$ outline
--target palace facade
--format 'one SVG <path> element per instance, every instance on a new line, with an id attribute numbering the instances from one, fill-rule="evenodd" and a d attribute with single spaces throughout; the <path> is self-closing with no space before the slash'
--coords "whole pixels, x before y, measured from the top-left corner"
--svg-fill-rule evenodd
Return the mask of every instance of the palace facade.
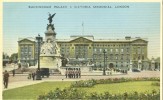
<path id="1" fill-rule="evenodd" d="M 138 68 L 139 65 L 141 65 L 141 69 L 149 69 L 149 61 L 147 56 L 148 50 L 148 43 L 147 39 L 142 38 L 138 37 L 134 38 L 129 37 L 125 37 L 121 39 L 95 39 L 94 36 L 90 35 L 79 36 L 75 35 L 77 36 L 72 36 L 71 35 L 69 39 L 57 39 L 56 41 L 58 46 L 60 50 L 60 54 L 67 58 L 68 60 L 68 64 L 76 66 L 77 65 L 81 65 L 81 64 L 85 66 L 90 65 L 88 64 L 93 65 L 93 69 L 102 69 L 104 65 L 104 62 L 108 69 L 109 68 L 113 68 L 111 67 L 122 69 L 129 69 L 131 62 L 133 68 Z M 32 66 L 36 65 L 37 61 L 37 43 L 35 39 L 36 38 L 23 38 L 18 40 L 18 58 L 21 62 L 22 63 L 27 63 Z"/>
<path id="2" fill-rule="evenodd" d="M 27 37 L 29 38 L 19 38 L 18 43 L 18 61 L 21 62 L 21 65 L 26 66 L 32 66 L 36 65 L 38 56 L 37 44 L 36 39 L 32 37 Z"/>
<path id="3" fill-rule="evenodd" d="M 149 66 L 147 54 L 148 43 L 147 39 L 144 39 L 139 37 L 133 38 L 129 37 L 125 37 L 122 39 L 94 39 L 94 36 L 89 36 L 84 35 L 86 36 L 70 36 L 70 39 L 57 40 L 57 43 L 60 48 L 60 53 L 69 59 L 69 63 L 72 65 L 77 65 L 81 63 L 87 64 L 89 63 L 93 63 L 94 66 L 93 67 L 94 69 L 103 68 L 105 61 L 105 66 L 107 66 L 107 68 L 111 68 L 111 67 L 123 69 L 129 69 L 130 64 L 132 63 L 133 68 L 138 68 L 139 64 L 141 67 L 141 69 L 148 69 Z"/>

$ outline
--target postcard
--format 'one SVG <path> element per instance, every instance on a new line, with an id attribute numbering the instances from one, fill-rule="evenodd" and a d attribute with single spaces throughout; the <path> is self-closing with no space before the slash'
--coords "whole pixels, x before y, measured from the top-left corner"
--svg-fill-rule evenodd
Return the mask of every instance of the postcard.
<path id="1" fill-rule="evenodd" d="M 161 10 L 162 6 L 162 2 L 82 2 L 12 2 L 2 2 L 2 38 L 2 65 L 3 65 L 1 74 L 2 76 L 2 99 L 6 100 L 9 99 L 30 99 L 34 100 L 65 99 L 105 99 L 122 100 L 129 99 L 133 100 L 140 99 L 146 100 L 150 98 L 154 100 L 161 100 L 162 88 L 162 62 L 161 64 L 162 56 L 162 33 L 161 25 L 162 15 Z"/>

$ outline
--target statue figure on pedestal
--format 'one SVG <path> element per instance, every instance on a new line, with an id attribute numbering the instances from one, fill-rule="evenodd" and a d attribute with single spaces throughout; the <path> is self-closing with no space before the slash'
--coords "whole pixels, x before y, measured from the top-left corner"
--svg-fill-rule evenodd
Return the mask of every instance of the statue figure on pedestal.
<path id="1" fill-rule="evenodd" d="M 56 14 L 55 12 L 52 16 L 49 12 L 49 18 L 48 16 L 49 24 L 47 24 L 47 30 L 54 30 L 55 28 L 54 29 L 54 24 L 51 24 L 53 20 L 52 19 L 55 15 Z"/>
<path id="2" fill-rule="evenodd" d="M 48 18 L 50 25 L 52 23 L 52 19 L 56 13 L 55 12 L 52 16 L 49 12 L 49 18 Z"/>
<path id="3" fill-rule="evenodd" d="M 46 29 L 45 34 L 45 38 L 44 42 L 41 46 L 40 55 L 40 68 L 47 68 L 55 70 L 53 69 L 59 69 L 59 68 L 61 65 L 60 48 L 59 50 L 56 39 L 56 34 L 54 24 L 52 18 L 53 20 L 53 17 L 57 14 L 55 13 L 52 14 L 48 13 L 47 20 L 47 22 L 48 20 Z"/>

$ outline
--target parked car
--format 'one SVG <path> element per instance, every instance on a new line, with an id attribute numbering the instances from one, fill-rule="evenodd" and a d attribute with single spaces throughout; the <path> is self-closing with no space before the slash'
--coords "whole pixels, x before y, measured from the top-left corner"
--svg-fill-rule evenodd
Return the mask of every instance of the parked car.
<path id="1" fill-rule="evenodd" d="M 140 70 L 136 69 L 132 69 L 132 72 L 142 72 Z"/>
<path id="2" fill-rule="evenodd" d="M 50 74 L 49 73 L 49 68 L 41 68 L 40 71 L 41 71 L 41 75 L 42 77 L 47 76 L 48 78 Z"/>

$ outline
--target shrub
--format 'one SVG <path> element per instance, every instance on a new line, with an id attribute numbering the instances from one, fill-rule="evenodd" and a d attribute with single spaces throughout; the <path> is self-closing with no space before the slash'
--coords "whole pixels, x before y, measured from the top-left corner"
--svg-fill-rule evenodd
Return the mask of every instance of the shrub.
<path id="1" fill-rule="evenodd" d="M 84 80 L 73 82 L 70 87 L 74 88 L 75 87 L 91 87 L 95 85 L 96 83 L 96 82 L 93 78 L 92 80 L 82 81 Z"/>
<path id="2" fill-rule="evenodd" d="M 52 91 L 51 90 L 48 94 L 42 95 L 41 94 L 38 98 L 38 100 L 47 100 L 51 99 L 49 100 L 58 99 L 80 99 L 85 97 L 83 96 L 86 96 L 85 92 L 77 90 L 76 88 L 66 88 L 62 90 L 61 91 L 58 87 L 56 90 Z"/>
<path id="3" fill-rule="evenodd" d="M 150 85 L 156 86 L 160 86 L 160 82 L 154 82 Z"/>
<path id="4" fill-rule="evenodd" d="M 52 91 L 51 90 L 48 94 L 44 95 L 40 95 L 38 98 L 38 100 L 47 100 L 62 99 L 66 99 L 70 100 L 68 99 L 75 100 L 81 99 L 96 100 L 109 100 L 107 99 L 112 100 L 159 100 L 160 98 L 160 92 L 157 93 L 157 92 L 158 91 L 154 90 L 153 89 L 151 93 L 137 93 L 139 92 L 128 93 L 126 92 L 122 94 L 118 94 L 114 95 L 107 92 L 106 92 L 102 94 L 98 94 L 95 92 L 88 94 L 84 91 L 79 90 L 74 88 L 66 88 L 62 90 L 61 91 L 58 87 L 56 90 Z"/>
<path id="5" fill-rule="evenodd" d="M 66 89 L 61 90 L 58 88 L 57 87 L 54 91 L 50 91 L 48 94 L 42 95 L 41 94 L 38 98 L 38 100 L 61 99 L 92 99 L 107 100 L 105 99 L 114 100 L 147 100 L 159 100 L 160 98 L 160 93 L 159 91 L 158 94 L 156 90 L 152 90 L 151 93 L 140 93 L 136 92 L 130 93 L 125 92 L 124 94 L 119 94 L 113 95 L 107 92 L 106 92 L 102 94 L 98 94 L 95 92 L 88 94 L 84 91 L 82 91 L 75 88 L 78 87 L 91 87 L 97 84 L 103 84 L 118 83 L 132 81 L 159 81 L 157 82 L 152 83 L 152 85 L 159 86 L 160 86 L 160 82 L 159 84 L 160 78 L 107 78 L 109 79 L 105 79 L 95 80 L 94 79 L 83 81 L 84 80 L 80 81 L 73 82 L 69 88 L 64 88 Z"/>
<path id="6" fill-rule="evenodd" d="M 160 79 L 158 78 L 107 78 L 109 79 L 104 79 L 94 80 L 94 79 L 83 81 L 84 80 L 73 82 L 71 85 L 71 87 L 74 87 L 72 88 L 77 87 L 91 87 L 97 84 L 104 84 L 119 83 L 123 82 L 136 81 L 160 81 Z M 151 84 L 154 85 L 159 86 L 160 85 L 159 82 Z"/>

